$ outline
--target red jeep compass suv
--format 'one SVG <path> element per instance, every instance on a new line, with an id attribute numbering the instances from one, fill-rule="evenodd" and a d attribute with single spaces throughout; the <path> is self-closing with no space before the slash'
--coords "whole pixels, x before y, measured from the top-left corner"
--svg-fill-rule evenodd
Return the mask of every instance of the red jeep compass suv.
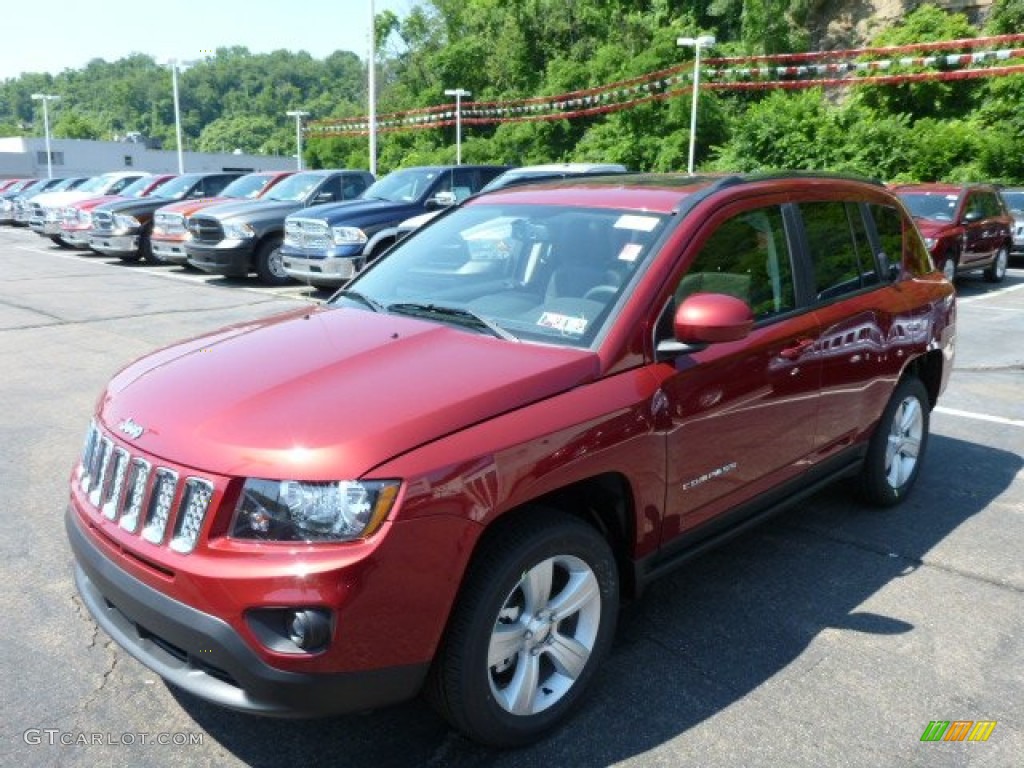
<path id="1" fill-rule="evenodd" d="M 982 184 L 917 184 L 897 186 L 893 189 L 915 219 L 935 263 L 951 281 L 959 273 L 983 269 L 985 279 L 990 282 L 1000 282 L 1004 279 L 1013 242 L 1013 220 L 999 192 L 994 186 Z"/>
<path id="2" fill-rule="evenodd" d="M 954 287 L 932 265 L 918 231 L 898 199 L 879 184 L 836 176 L 786 174 L 727 178 L 631 175 L 552 182 L 479 195 L 409 237 L 320 307 L 228 328 L 154 353 L 118 372 L 100 398 L 72 481 L 66 522 L 81 597 L 103 629 L 130 653 L 174 685 L 230 708 L 264 714 L 325 714 L 365 709 L 410 698 L 422 690 L 456 728 L 484 744 L 515 745 L 535 739 L 574 710 L 611 643 L 620 600 L 689 556 L 838 478 L 855 478 L 865 499 L 884 506 L 901 502 L 917 479 L 927 444 L 929 417 L 951 371 L 955 332 Z"/>

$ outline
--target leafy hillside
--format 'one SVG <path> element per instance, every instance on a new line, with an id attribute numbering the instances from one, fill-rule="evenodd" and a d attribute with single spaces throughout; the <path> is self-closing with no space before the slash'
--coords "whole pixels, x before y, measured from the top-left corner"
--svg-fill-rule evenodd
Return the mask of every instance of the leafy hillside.
<path id="1" fill-rule="evenodd" d="M 423 0 L 403 19 L 389 12 L 378 15 L 378 112 L 400 112 L 443 104 L 445 88 L 468 88 L 474 103 L 507 101 L 591 89 L 673 67 L 692 58 L 693 52 L 676 46 L 677 36 L 715 34 L 714 57 L 748 57 L 854 45 L 895 46 L 1024 32 L 1024 0 L 995 0 L 981 25 L 927 3 L 900 17 L 899 23 L 874 32 L 880 19 L 917 3 L 828 3 L 816 0 Z M 790 168 L 849 170 L 892 179 L 982 178 L 1024 182 L 1024 73 L 844 88 L 712 90 L 701 91 L 697 164 L 712 171 Z M 182 122 L 188 147 L 208 151 L 294 152 L 294 124 L 283 113 L 301 108 L 320 121 L 366 114 L 365 65 L 354 53 L 338 52 L 321 62 L 303 53 L 252 54 L 243 48 L 230 48 L 181 74 Z M 680 92 L 609 114 L 467 126 L 463 142 L 464 161 L 522 163 L 564 160 L 617 161 L 637 169 L 678 170 L 686 167 L 690 106 L 689 92 Z M 0 135 L 42 134 L 31 92 L 42 90 L 62 95 L 54 114 L 53 135 L 101 139 L 135 130 L 173 147 L 173 112 L 169 70 L 140 55 L 111 63 L 95 60 L 82 70 L 50 75 L 27 75 L 0 83 Z M 379 170 L 405 165 L 454 161 L 454 127 L 382 132 L 379 137 Z M 304 152 L 310 165 L 368 167 L 366 136 L 321 137 L 311 133 Z M 884 8 L 883 17 L 855 16 L 848 10 Z"/>

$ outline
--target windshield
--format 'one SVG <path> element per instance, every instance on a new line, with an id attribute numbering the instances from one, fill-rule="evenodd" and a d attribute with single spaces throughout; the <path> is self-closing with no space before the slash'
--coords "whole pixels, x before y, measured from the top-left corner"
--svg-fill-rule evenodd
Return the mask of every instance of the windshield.
<path id="1" fill-rule="evenodd" d="M 105 175 L 93 177 L 78 188 L 79 191 L 84 192 L 95 192 L 104 189 L 113 177 Z"/>
<path id="2" fill-rule="evenodd" d="M 486 204 L 482 202 L 456 210 L 406 239 L 331 300 L 332 305 L 368 307 L 474 329 L 489 325 L 518 339 L 580 347 L 589 346 L 609 320 L 619 300 L 647 260 L 653 244 L 666 223 L 661 214 L 547 205 Z M 467 316 L 482 321 L 473 325 L 466 321 Z"/>
<path id="3" fill-rule="evenodd" d="M 904 193 L 900 192 L 899 197 L 914 217 L 946 221 L 952 221 L 956 210 L 959 195 L 951 193 L 938 194 L 928 193 Z"/>
<path id="4" fill-rule="evenodd" d="M 304 200 L 323 179 L 324 175 L 320 173 L 297 173 L 274 186 L 264 199 L 277 201 L 298 202 Z"/>
<path id="5" fill-rule="evenodd" d="M 1024 212 L 1024 190 L 1002 190 L 1002 196 L 1006 203 L 1008 208 L 1017 213 Z"/>
<path id="6" fill-rule="evenodd" d="M 273 177 L 267 174 L 248 174 L 234 180 L 221 191 L 220 196 L 225 197 L 244 199 L 253 199 L 258 197 L 266 187 Z"/>
<path id="7" fill-rule="evenodd" d="M 127 186 L 118 194 L 123 197 L 137 198 L 143 196 L 148 188 L 153 184 L 153 176 L 145 176 L 138 179 Z"/>
<path id="8" fill-rule="evenodd" d="M 434 169 L 406 169 L 393 172 L 373 184 L 365 191 L 363 198 L 384 200 L 394 202 L 410 202 L 420 199 L 431 186 L 441 171 Z"/>
<path id="9" fill-rule="evenodd" d="M 175 178 L 162 185 L 156 190 L 152 192 L 150 196 L 155 198 L 177 200 L 184 198 L 195 185 L 198 179 L 194 176 L 184 175 Z"/>
<path id="10" fill-rule="evenodd" d="M 52 192 L 63 191 L 75 188 L 80 179 L 74 178 L 65 178 L 48 189 Z"/>

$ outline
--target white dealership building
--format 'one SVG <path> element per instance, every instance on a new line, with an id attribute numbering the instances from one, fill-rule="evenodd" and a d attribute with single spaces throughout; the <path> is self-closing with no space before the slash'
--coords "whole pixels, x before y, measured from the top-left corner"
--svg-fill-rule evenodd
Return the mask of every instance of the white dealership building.
<path id="1" fill-rule="evenodd" d="M 145 143 L 132 141 L 104 141 L 56 138 L 50 140 L 52 175 L 56 177 L 97 175 L 105 172 L 131 170 L 166 173 L 178 173 L 178 156 L 176 150 L 150 149 Z M 203 153 L 185 151 L 183 155 L 184 172 L 279 170 L 295 169 L 296 164 L 294 157 L 232 153 Z M 33 137 L 0 138 L 0 178 L 47 177 L 46 143 L 44 138 Z"/>

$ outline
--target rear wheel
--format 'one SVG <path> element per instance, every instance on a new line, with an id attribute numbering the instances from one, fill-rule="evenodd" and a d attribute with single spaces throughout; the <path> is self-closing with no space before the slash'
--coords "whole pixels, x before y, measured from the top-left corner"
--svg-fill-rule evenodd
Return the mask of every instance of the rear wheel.
<path id="1" fill-rule="evenodd" d="M 926 389 L 918 378 L 911 376 L 900 382 L 886 407 L 870 441 L 860 480 L 862 493 L 866 500 L 878 506 L 892 506 L 901 502 L 909 492 L 917 478 L 928 440 L 930 402 Z"/>
<path id="2" fill-rule="evenodd" d="M 267 285 L 278 286 L 285 285 L 292 282 L 292 278 L 285 272 L 280 250 L 283 239 L 279 236 L 266 240 L 259 248 L 256 255 L 256 271 L 261 282 Z"/>
<path id="3" fill-rule="evenodd" d="M 1002 282 L 1005 277 L 1009 255 L 1006 247 L 1002 246 L 997 252 L 992 264 L 985 270 L 984 275 L 985 279 L 989 282 L 996 283 Z"/>
<path id="4" fill-rule="evenodd" d="M 529 743 L 567 717 L 585 693 L 601 660 L 609 650 L 618 612 L 618 572 L 609 544 L 594 528 L 574 518 L 551 510 L 537 510 L 514 522 L 500 534 L 483 543 L 472 564 L 431 675 L 428 694 L 434 707 L 456 728 L 475 741 L 496 746 L 513 746 Z"/>

